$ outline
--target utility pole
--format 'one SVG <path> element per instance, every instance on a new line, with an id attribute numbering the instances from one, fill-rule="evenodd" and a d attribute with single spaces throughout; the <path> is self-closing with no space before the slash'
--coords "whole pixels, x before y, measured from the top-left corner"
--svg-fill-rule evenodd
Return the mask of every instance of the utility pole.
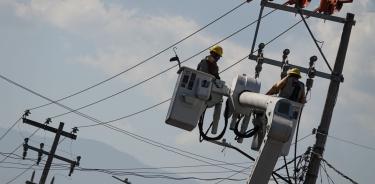
<path id="1" fill-rule="evenodd" d="M 331 79 L 325 104 L 320 124 L 317 131 L 315 144 L 314 144 L 309 165 L 304 184 L 315 184 L 318 175 L 321 159 L 323 155 L 324 149 L 329 131 L 332 116 L 334 108 L 337 98 L 339 90 L 340 82 L 340 78 L 342 78 L 342 73 L 346 55 L 350 37 L 351 31 L 353 25 L 354 19 L 354 14 L 347 13 L 346 21 L 344 25 L 340 43 L 339 48 L 337 55 L 336 60 L 332 74 L 335 77 Z"/>
<path id="2" fill-rule="evenodd" d="M 71 176 L 72 173 L 75 167 L 78 166 L 81 158 L 82 157 L 78 156 L 76 161 L 73 161 L 68 159 L 61 156 L 55 155 L 56 150 L 59 143 L 60 137 L 62 136 L 75 140 L 77 136 L 73 133 L 75 133 L 78 131 L 76 129 L 71 133 L 63 131 L 64 123 L 60 122 L 59 127 L 58 129 L 51 127 L 47 125 L 49 123 L 43 124 L 39 123 L 29 119 L 23 118 L 23 122 L 30 125 L 52 132 L 56 134 L 50 152 L 45 151 L 43 150 L 44 144 L 42 143 L 40 144 L 40 148 L 36 148 L 32 146 L 28 145 L 28 138 L 25 138 L 23 157 L 24 160 L 28 152 L 26 151 L 29 149 L 38 152 L 38 159 L 37 164 L 39 164 L 41 160 L 41 156 L 44 154 L 48 156 L 39 184 L 45 184 L 48 176 L 49 171 L 51 167 L 53 159 L 54 158 L 70 163 L 71 165 L 69 176 Z M 52 179 L 52 184 L 54 180 L 55 179 Z"/>
<path id="3" fill-rule="evenodd" d="M 342 23 L 344 24 L 339 47 L 334 67 L 331 74 L 328 74 L 323 72 L 315 71 L 315 75 L 322 78 L 329 79 L 330 83 L 323 112 L 316 136 L 316 141 L 313 148 L 304 184 L 315 184 L 319 171 L 321 159 L 323 155 L 325 145 L 330 125 L 334 107 L 337 99 L 340 83 L 343 82 L 343 78 L 342 73 L 349 42 L 352 27 L 355 25 L 354 14 L 348 13 L 345 19 L 343 18 L 311 11 L 303 9 L 295 8 L 274 3 L 267 0 L 261 0 L 261 7 L 250 54 L 249 59 L 257 61 L 259 57 L 253 55 L 255 43 L 257 38 L 264 7 L 266 7 L 280 10 L 293 13 L 298 13 L 302 16 L 312 17 L 326 20 L 338 23 Z M 268 58 L 262 57 L 262 63 L 283 67 L 283 62 L 282 62 Z M 295 65 L 289 64 L 289 66 L 299 68 L 304 73 L 308 73 L 309 69 Z M 259 45 L 258 53 L 263 51 L 264 46 Z"/>

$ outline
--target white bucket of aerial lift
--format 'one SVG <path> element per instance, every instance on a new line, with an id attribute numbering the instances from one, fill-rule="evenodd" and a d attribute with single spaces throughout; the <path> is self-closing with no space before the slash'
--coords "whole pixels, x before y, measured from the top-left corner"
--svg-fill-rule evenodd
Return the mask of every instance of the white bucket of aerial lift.
<path id="1" fill-rule="evenodd" d="M 293 111 L 293 106 L 295 103 L 289 100 L 282 98 L 269 96 L 261 94 L 249 92 L 245 92 L 240 95 L 239 102 L 240 100 L 241 105 L 259 109 L 265 111 L 265 117 L 267 121 L 263 143 L 260 145 L 259 154 L 257 158 L 249 179 L 248 184 L 267 184 L 278 159 L 282 155 L 283 150 L 287 144 L 292 138 L 293 127 L 293 123 L 295 115 Z M 290 143 L 288 146 L 290 147 Z"/>
<path id="2" fill-rule="evenodd" d="M 241 75 L 238 75 L 233 79 L 232 84 L 230 98 L 231 96 L 231 102 L 233 107 L 233 111 L 232 120 L 229 128 L 234 131 L 236 123 L 239 116 L 244 115 L 244 119 L 243 119 L 240 132 L 244 133 L 248 127 L 249 121 L 250 123 L 251 109 L 248 107 L 242 106 L 239 102 L 239 95 L 244 92 L 252 92 L 259 93 L 261 85 L 260 82 L 253 78 L 245 76 L 247 75 L 245 74 Z M 243 139 L 238 137 L 237 142 L 242 143 Z"/>
<path id="3" fill-rule="evenodd" d="M 250 92 L 259 93 L 261 85 L 260 82 L 253 78 L 249 77 L 247 77 L 244 73 L 243 75 L 239 75 L 233 79 L 231 90 L 231 95 L 230 93 L 232 104 L 233 102 L 234 112 L 237 114 L 250 115 L 251 113 L 251 109 L 247 106 L 243 106 L 239 101 L 239 97 L 241 93 L 246 92 Z"/>
<path id="4" fill-rule="evenodd" d="M 222 100 L 222 96 L 224 95 L 228 96 L 229 90 L 225 85 L 224 81 L 217 80 L 215 77 L 209 74 L 186 67 L 181 67 L 179 71 L 179 77 L 178 77 L 165 122 L 170 125 L 189 131 L 193 130 L 196 126 L 200 117 L 206 108 L 206 107 L 210 107 Z"/>
<path id="5" fill-rule="evenodd" d="M 291 110 L 292 126 L 292 131 L 291 135 L 292 135 L 289 140 L 285 143 L 284 144 L 281 154 L 283 156 L 287 156 L 289 153 L 290 149 L 296 129 L 297 124 L 299 120 L 301 111 L 302 111 L 303 104 L 291 101 L 289 101 L 291 104 Z"/>
<path id="6" fill-rule="evenodd" d="M 293 126 L 292 120 L 291 101 L 283 98 L 275 97 L 270 96 L 262 94 L 250 92 L 244 92 L 240 94 L 239 101 L 242 106 L 261 111 L 265 111 L 265 114 L 268 122 L 267 123 L 266 131 L 269 137 L 280 142 L 284 143 L 288 141 L 291 135 L 292 129 L 292 124 Z"/>

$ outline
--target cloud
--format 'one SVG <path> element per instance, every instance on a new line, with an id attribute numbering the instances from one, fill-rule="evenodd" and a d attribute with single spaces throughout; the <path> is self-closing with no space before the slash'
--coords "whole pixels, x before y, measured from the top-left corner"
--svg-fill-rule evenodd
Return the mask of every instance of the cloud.
<path id="1" fill-rule="evenodd" d="M 145 13 L 135 9 L 126 8 L 122 5 L 108 4 L 104 1 L 98 0 L 84 0 L 80 1 L 72 0 L 31 0 L 30 2 L 22 3 L 16 3 L 15 6 L 18 16 L 31 21 L 40 21 L 45 22 L 66 32 L 77 35 L 82 39 L 93 44 L 94 51 L 71 60 L 79 63 L 102 70 L 111 75 L 116 74 L 134 65 L 184 37 L 198 29 L 199 25 L 194 21 L 180 16 L 170 15 L 154 15 Z M 135 84 L 173 65 L 167 61 L 173 55 L 173 51 L 168 51 L 149 62 L 126 74 L 124 78 L 128 84 Z M 146 96 L 151 96 L 156 99 L 170 97 L 176 76 L 175 72 L 169 72 L 161 78 L 160 77 L 142 88 Z M 203 32 L 193 37 L 179 45 L 178 51 L 182 60 L 198 52 L 219 40 Z M 223 43 L 224 51 L 224 57 L 220 63 L 222 68 L 243 57 L 247 54 L 248 50 L 232 42 L 228 41 Z M 202 54 L 186 64 L 195 68 L 195 65 L 205 56 Z M 150 89 L 158 89 L 158 93 L 150 93 Z M 166 84 L 165 80 L 174 82 Z"/>
<path id="2" fill-rule="evenodd" d="M 356 13 L 356 25 L 353 27 L 343 73 L 345 80 L 341 87 L 338 100 L 340 104 L 338 108 L 345 112 L 352 114 L 352 118 L 343 120 L 344 121 L 350 121 L 359 122 L 363 127 L 375 130 L 375 125 L 371 123 L 374 116 L 370 109 L 375 109 L 375 102 L 373 96 L 375 90 L 375 86 L 370 84 L 375 80 L 375 63 L 373 62 L 375 59 L 375 53 L 372 51 L 375 46 L 375 42 L 373 42 L 373 33 L 375 30 L 375 13 L 368 8 L 374 5 L 374 1 L 357 1 L 351 6 L 347 6 L 347 10 L 343 10 Z M 342 29 L 336 25 L 319 22 L 314 25 L 322 39 L 327 40 L 328 43 L 325 46 L 326 53 L 328 53 L 335 58 L 337 51 Z"/>

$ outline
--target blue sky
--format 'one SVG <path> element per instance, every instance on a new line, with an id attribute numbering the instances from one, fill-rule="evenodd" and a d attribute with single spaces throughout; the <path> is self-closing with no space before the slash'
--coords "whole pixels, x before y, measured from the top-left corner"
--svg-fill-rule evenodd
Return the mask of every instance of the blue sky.
<path id="1" fill-rule="evenodd" d="M 0 61 L 1 65 L 0 73 L 53 99 L 60 98 L 103 80 L 139 62 L 191 33 L 241 2 L 220 0 L 193 1 L 119 1 L 87 0 L 83 1 L 65 0 L 25 0 L 21 1 L 1 0 L 0 5 Z M 347 5 L 337 16 L 345 16 L 346 11 L 356 13 L 357 23 L 353 30 L 344 70 L 345 81 L 341 86 L 337 104 L 334 112 L 330 134 L 342 138 L 373 147 L 375 126 L 372 122 L 374 117 L 373 112 L 375 100 L 373 96 L 375 73 L 373 32 L 375 27 L 374 2 L 366 0 Z M 159 107 L 113 124 L 117 126 L 160 142 L 214 158 L 230 162 L 247 161 L 244 157 L 232 151 L 221 152 L 221 148 L 207 143 L 199 143 L 196 131 L 186 132 L 164 124 L 168 103 Z M 176 77 L 176 68 L 144 84 L 108 100 L 81 111 L 104 121 L 122 116 L 152 105 L 171 96 Z M 79 136 L 100 141 L 109 144 L 119 150 L 130 154 L 148 165 L 174 165 L 198 162 L 158 149 L 102 127 L 94 127 L 80 130 Z M 254 20 L 259 10 L 259 1 L 254 1 L 244 6 L 193 37 L 178 45 L 177 51 L 182 59 L 187 58 Z M 76 108 L 113 94 L 126 88 L 174 64 L 167 62 L 174 53 L 170 50 L 129 72 L 85 93 L 62 102 L 66 105 Z M 368 164 L 375 152 L 329 139 L 325 155 L 326 159 L 361 183 L 371 183 L 374 164 Z M 268 46 L 265 51 L 266 57 L 281 58 L 282 49 L 291 49 L 290 63 L 307 66 L 309 56 L 318 55 L 317 69 L 329 72 L 304 26 L 300 25 Z M 0 111 L 2 119 L 0 126 L 7 128 L 27 109 L 47 102 L 3 81 L 0 84 L 2 105 Z M 319 123 L 328 86 L 328 81 L 316 78 L 310 100 L 306 106 L 302 119 L 301 135 L 308 135 Z M 224 68 L 247 55 L 250 49 L 254 26 L 223 42 L 224 56 L 219 64 L 220 68 Z M 332 66 L 335 58 L 342 25 L 313 19 L 308 21 L 318 40 L 325 40 L 323 49 Z M 275 12 L 263 21 L 258 40 L 266 42 L 297 21 L 299 17 L 289 13 Z M 222 78 L 230 85 L 232 78 L 238 74 L 254 75 L 254 61 L 245 61 L 222 74 Z M 264 66 L 261 74 L 262 92 L 266 91 L 279 76 L 279 69 L 271 66 Z M 46 118 L 66 112 L 59 107 L 53 105 L 32 111 L 32 119 L 42 121 Z M 72 113 L 55 119 L 54 122 L 65 121 L 66 128 L 93 123 Z M 315 139 L 311 136 L 298 147 L 302 153 Z M 190 60 L 186 65 L 194 67 L 207 52 Z M 245 141 L 240 147 L 254 155 L 257 154 L 249 150 L 250 141 Z M 15 128 L 24 131 L 33 131 L 28 126 L 21 124 Z M 226 135 L 228 140 L 232 140 L 234 134 L 228 131 Z M 0 150 L 10 150 L 14 148 L 10 145 Z M 335 176 L 339 183 L 345 183 L 341 178 Z M 310 8 L 314 9 L 315 1 Z"/>

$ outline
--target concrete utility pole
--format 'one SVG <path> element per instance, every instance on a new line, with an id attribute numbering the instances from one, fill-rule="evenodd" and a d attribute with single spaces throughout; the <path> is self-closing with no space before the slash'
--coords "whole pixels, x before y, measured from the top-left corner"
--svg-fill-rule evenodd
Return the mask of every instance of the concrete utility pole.
<path id="1" fill-rule="evenodd" d="M 313 148 L 309 165 L 304 184 L 315 184 L 318 175 L 321 159 L 323 155 L 324 149 L 329 131 L 332 116 L 334 108 L 337 98 L 339 90 L 340 82 L 342 77 L 342 73 L 346 55 L 350 37 L 351 32 L 354 20 L 354 14 L 348 13 L 346 19 L 346 21 L 344 25 L 343 30 L 334 68 L 331 75 L 335 77 L 331 79 L 329 87 L 327 96 L 320 124 L 317 131 L 316 138 L 316 142 Z"/>
<path id="2" fill-rule="evenodd" d="M 343 23 L 344 25 L 339 48 L 334 67 L 331 74 L 316 71 L 316 76 L 331 80 L 321 120 L 316 137 L 316 142 L 313 148 L 304 184 L 315 184 L 318 174 L 322 155 L 323 155 L 325 145 L 327 137 L 334 108 L 338 94 L 340 84 L 343 80 L 342 73 L 349 42 L 352 26 L 355 26 L 354 14 L 348 13 L 346 18 L 337 17 L 335 16 L 318 13 L 312 11 L 290 7 L 274 3 L 267 0 L 262 0 L 260 14 L 258 19 L 258 23 L 256 27 L 255 34 L 249 59 L 257 61 L 258 57 L 253 54 L 254 50 L 254 46 L 258 36 L 258 31 L 264 7 L 266 7 L 280 10 L 293 13 L 297 13 L 309 17 L 313 17 L 339 23 Z M 284 66 L 282 62 L 267 58 L 262 58 L 262 63 L 268 64 L 281 67 Z M 308 69 L 306 68 L 289 64 L 290 67 L 297 67 L 304 73 L 308 73 Z"/>
<path id="3" fill-rule="evenodd" d="M 43 124 L 24 118 L 23 117 L 23 122 L 30 125 L 52 132 L 56 134 L 54 140 L 53 144 L 51 148 L 50 152 L 43 150 L 44 143 L 40 144 L 40 148 L 36 148 L 32 146 L 28 145 L 28 138 L 25 138 L 23 157 L 24 160 L 28 152 L 26 151 L 29 149 L 38 152 L 38 159 L 37 164 L 39 164 L 41 160 L 41 156 L 44 154 L 48 156 L 39 184 L 45 184 L 47 179 L 48 174 L 52 164 L 53 158 L 54 158 L 70 163 L 71 165 L 69 176 L 71 175 L 75 167 L 78 166 L 81 158 L 80 156 L 77 157 L 77 161 L 73 161 L 68 159 L 61 156 L 55 155 L 56 150 L 61 136 L 64 136 L 75 140 L 77 136 L 74 134 L 63 131 L 64 123 L 60 122 L 59 127 L 58 129 L 45 125 L 47 124 Z M 51 182 L 53 183 L 54 181 L 54 177 Z"/>

